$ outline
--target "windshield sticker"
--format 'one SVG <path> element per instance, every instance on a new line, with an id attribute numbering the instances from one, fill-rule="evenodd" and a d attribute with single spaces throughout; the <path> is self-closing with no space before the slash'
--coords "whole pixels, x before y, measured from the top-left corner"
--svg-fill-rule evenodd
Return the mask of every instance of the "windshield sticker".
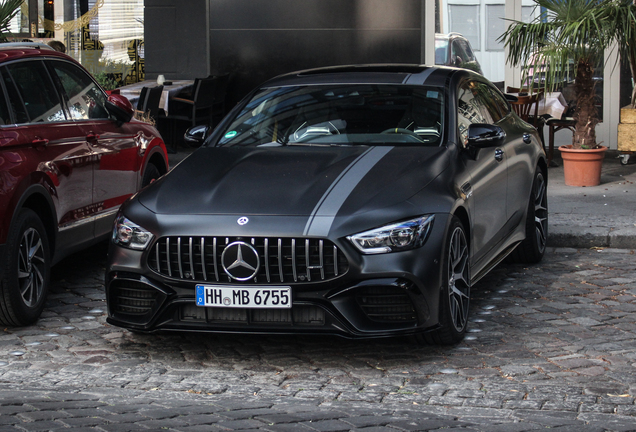
<path id="1" fill-rule="evenodd" d="M 225 139 L 230 139 L 235 137 L 239 134 L 238 133 L 237 131 L 229 131 L 231 132 L 227 132 L 224 136 Z"/>

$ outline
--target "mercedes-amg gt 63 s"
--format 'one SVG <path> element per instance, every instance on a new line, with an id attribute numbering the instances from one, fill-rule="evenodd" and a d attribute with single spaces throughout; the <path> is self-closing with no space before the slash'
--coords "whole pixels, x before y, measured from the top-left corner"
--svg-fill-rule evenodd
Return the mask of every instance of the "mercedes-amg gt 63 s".
<path id="1" fill-rule="evenodd" d="M 516 261 L 538 262 L 544 254 L 548 227 L 546 158 L 536 130 L 513 113 L 506 97 L 482 76 L 464 69 L 402 65 L 368 65 L 308 70 L 277 77 L 259 87 L 238 104 L 213 132 L 202 128 L 189 131 L 189 138 L 205 141 L 198 150 L 167 174 L 124 203 L 116 217 L 106 273 L 108 322 L 137 332 L 176 331 L 331 334 L 357 338 L 409 335 L 427 343 L 450 344 L 460 341 L 467 330 L 471 286 L 507 256 Z"/>

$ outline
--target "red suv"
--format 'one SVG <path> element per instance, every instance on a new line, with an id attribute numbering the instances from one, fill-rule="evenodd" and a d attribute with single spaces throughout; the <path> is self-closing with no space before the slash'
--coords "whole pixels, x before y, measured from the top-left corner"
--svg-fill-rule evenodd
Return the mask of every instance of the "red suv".
<path id="1" fill-rule="evenodd" d="M 142 187 L 168 171 L 168 160 L 165 146 L 157 130 L 151 125 L 132 119 L 134 111 L 128 100 L 118 95 L 108 96 L 84 68 L 71 58 L 42 44 L 28 43 L 0 43 L 0 324 L 11 326 L 26 325 L 35 322 L 43 310 L 49 285 L 50 267 L 66 256 L 106 238 L 111 231 L 114 217 L 121 203 Z"/>

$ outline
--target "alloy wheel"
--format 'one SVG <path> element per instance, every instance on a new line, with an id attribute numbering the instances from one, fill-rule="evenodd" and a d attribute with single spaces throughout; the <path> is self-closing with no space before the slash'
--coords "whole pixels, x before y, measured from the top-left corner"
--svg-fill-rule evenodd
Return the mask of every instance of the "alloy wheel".
<path id="1" fill-rule="evenodd" d="M 547 193 L 547 186 L 543 175 L 540 173 L 536 176 L 534 188 L 535 186 L 534 194 L 535 200 L 534 204 L 535 208 L 534 214 L 535 218 L 535 231 L 537 246 L 542 253 L 545 249 L 547 240 L 548 222 Z"/>
<path id="2" fill-rule="evenodd" d="M 462 227 L 456 227 L 452 234 L 449 245 L 448 268 L 449 273 L 448 284 L 449 306 L 450 308 L 451 320 L 457 332 L 462 332 L 467 325 L 470 294 L 470 288 L 468 263 L 469 253 L 466 238 Z"/>
<path id="3" fill-rule="evenodd" d="M 39 232 L 33 228 L 29 228 L 23 233 L 18 251 L 18 273 L 17 273 L 20 292 L 26 306 L 31 307 L 35 306 L 40 299 L 44 290 L 46 269 L 46 263 L 44 247 Z"/>

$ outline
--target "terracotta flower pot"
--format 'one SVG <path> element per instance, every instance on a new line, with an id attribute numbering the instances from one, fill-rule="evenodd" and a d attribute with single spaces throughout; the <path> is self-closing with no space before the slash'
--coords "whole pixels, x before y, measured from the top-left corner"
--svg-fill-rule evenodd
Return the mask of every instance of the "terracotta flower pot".
<path id="1" fill-rule="evenodd" d="M 571 144 L 559 147 L 562 156 L 564 168 L 565 184 L 569 186 L 596 186 L 600 184 L 601 168 L 604 157 L 607 147 L 601 146 L 595 149 L 573 149 Z"/>

